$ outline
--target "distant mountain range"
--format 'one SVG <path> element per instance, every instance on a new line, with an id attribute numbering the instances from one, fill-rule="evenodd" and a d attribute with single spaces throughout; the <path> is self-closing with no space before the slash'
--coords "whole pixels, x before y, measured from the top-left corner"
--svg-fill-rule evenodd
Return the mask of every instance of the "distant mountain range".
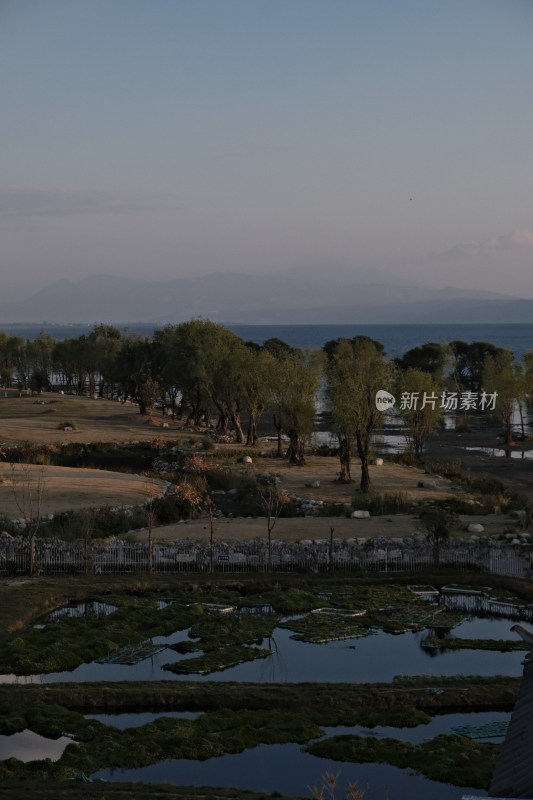
<path id="1" fill-rule="evenodd" d="M 520 298 L 481 291 L 460 290 L 452 287 L 437 290 L 405 282 L 372 282 L 368 277 L 312 278 L 279 275 L 261 276 L 232 273 L 217 273 L 207 276 L 180 278 L 165 281 L 143 280 L 103 275 L 89 277 L 78 282 L 61 280 L 46 287 L 21 302 L 0 304 L 0 324 L 17 323 L 84 323 L 107 322 L 113 323 L 144 322 L 158 325 L 183 321 L 199 316 L 226 323 L 256 324 L 405 323 L 533 323 L 533 298 Z"/>

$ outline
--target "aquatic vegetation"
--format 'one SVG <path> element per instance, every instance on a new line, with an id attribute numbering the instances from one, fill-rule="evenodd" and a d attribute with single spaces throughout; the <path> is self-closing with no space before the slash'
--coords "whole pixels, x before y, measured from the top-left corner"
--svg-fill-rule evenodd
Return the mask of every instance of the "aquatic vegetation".
<path id="1" fill-rule="evenodd" d="M 119 609 L 109 616 L 98 618 L 66 618 L 40 629 L 31 628 L 4 642 L 0 656 L 0 673 L 33 674 L 73 669 L 82 663 L 109 655 L 128 645 L 139 644 L 151 636 L 164 635 L 189 627 L 199 614 L 203 613 L 201 607 L 184 603 L 171 605 L 160 612 L 154 600 L 123 595 L 114 595 L 105 598 Z"/>
<path id="2" fill-rule="evenodd" d="M 516 650 L 529 650 L 530 646 L 525 642 L 521 640 L 514 641 L 510 640 L 478 639 L 466 639 L 455 637 L 438 638 L 430 636 L 421 641 L 420 646 L 425 649 L 442 651 L 468 649 L 499 651 L 500 652 L 508 652 Z"/>
<path id="3" fill-rule="evenodd" d="M 272 651 L 264 648 L 240 646 L 231 646 L 220 648 L 196 657 L 169 664 L 163 665 L 163 669 L 179 674 L 189 674 L 193 673 L 205 675 L 212 672 L 224 670 L 245 662 L 267 657 L 272 655 Z"/>
<path id="4" fill-rule="evenodd" d="M 388 763 L 403 768 L 414 769 L 432 780 L 448 782 L 453 778 L 453 784 L 460 786 L 469 786 L 485 789 L 490 785 L 500 747 L 492 744 L 484 744 L 459 736 L 438 736 L 433 739 L 418 745 L 390 738 L 380 739 L 350 735 L 333 737 L 313 743 L 306 748 L 311 754 L 339 761 Z"/>

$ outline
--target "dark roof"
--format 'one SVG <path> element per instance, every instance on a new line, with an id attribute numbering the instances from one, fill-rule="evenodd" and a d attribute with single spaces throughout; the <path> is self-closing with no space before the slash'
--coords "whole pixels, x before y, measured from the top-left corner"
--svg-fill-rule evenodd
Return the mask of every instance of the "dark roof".
<path id="1" fill-rule="evenodd" d="M 513 798 L 521 798 L 526 799 L 533 798 L 533 656 L 530 652 L 526 658 L 523 677 L 515 706 L 508 729 L 507 735 L 498 759 L 489 792 L 490 797 Z"/>

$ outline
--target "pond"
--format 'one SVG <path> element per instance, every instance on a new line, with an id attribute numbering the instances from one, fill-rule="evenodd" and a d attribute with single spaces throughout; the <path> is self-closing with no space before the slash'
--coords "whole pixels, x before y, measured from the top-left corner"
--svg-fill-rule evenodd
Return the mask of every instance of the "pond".
<path id="1" fill-rule="evenodd" d="M 26 730 L 10 735 L 0 735 L 0 761 L 12 758 L 16 758 L 24 763 L 36 760 L 50 759 L 55 762 L 60 759 L 67 745 L 72 744 L 73 740 L 69 737 L 63 736 L 55 740 L 44 737 L 30 730 Z"/>
<path id="2" fill-rule="evenodd" d="M 391 682 L 396 675 L 491 675 L 522 676 L 524 651 L 501 652 L 476 650 L 441 651 L 427 651 L 419 647 L 427 632 L 409 632 L 396 635 L 379 632 L 364 637 L 319 644 L 295 641 L 290 630 L 278 627 L 274 629 L 273 635 L 263 641 L 262 646 L 271 650 L 273 655 L 202 676 L 195 674 L 177 674 L 163 669 L 163 665 L 189 659 L 191 654 L 180 654 L 170 648 L 166 648 L 150 658 L 133 665 L 86 663 L 71 671 L 29 676 L 0 675 L 0 683 L 32 683 L 140 680 L 175 680 L 260 682 Z M 453 630 L 454 636 L 479 639 L 501 639 L 518 641 L 519 637 L 510 631 L 513 622 L 505 619 L 471 618 Z M 188 640 L 188 630 L 181 630 L 167 637 L 153 637 L 154 644 L 173 644 Z"/>
<path id="3" fill-rule="evenodd" d="M 513 450 L 510 448 L 506 450 L 502 448 L 484 447 L 477 447 L 469 446 L 464 448 L 469 451 L 475 451 L 494 457 L 509 457 L 514 459 L 527 460 L 533 458 L 533 449 L 527 449 Z"/>
<path id="4" fill-rule="evenodd" d="M 116 611 L 118 607 L 113 605 L 99 601 L 87 601 L 85 602 L 74 602 L 68 605 L 55 610 L 51 613 L 47 614 L 43 621 L 45 623 L 58 621 L 67 618 L 89 618 L 93 619 L 108 615 Z"/>
<path id="5" fill-rule="evenodd" d="M 453 786 L 429 780 L 408 770 L 404 770 L 385 764 L 356 764 L 332 761 L 305 753 L 298 744 L 256 746 L 241 753 L 212 758 L 202 762 L 186 759 L 167 760 L 147 767 L 131 769 L 107 769 L 98 771 L 94 776 L 113 781 L 142 781 L 148 783 L 164 783 L 195 786 L 239 787 L 266 793 L 278 792 L 295 796 L 312 796 L 308 787 L 320 784 L 320 777 L 329 770 L 340 774 L 339 785 L 344 787 L 350 782 L 356 782 L 365 793 L 365 800 L 410 800 L 427 797 L 433 800 L 456 800 L 464 794 L 481 794 L 479 790 L 467 787 L 459 789 Z"/>
<path id="6" fill-rule="evenodd" d="M 204 712 L 180 711 L 149 712 L 145 711 L 135 712 L 113 714 L 91 714 L 85 715 L 85 719 L 94 720 L 121 730 L 143 726 L 161 718 L 176 718 L 194 720 L 202 716 Z"/>

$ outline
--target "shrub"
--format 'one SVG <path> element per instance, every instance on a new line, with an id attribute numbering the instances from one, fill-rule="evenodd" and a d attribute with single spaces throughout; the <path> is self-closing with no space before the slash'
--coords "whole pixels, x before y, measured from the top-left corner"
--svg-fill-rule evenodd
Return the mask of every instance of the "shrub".
<path id="1" fill-rule="evenodd" d="M 368 495 L 356 496 L 354 504 L 359 509 L 369 511 L 371 515 L 376 516 L 390 514 L 409 513 L 411 510 L 411 505 L 406 492 L 370 492 Z"/>
<path id="2" fill-rule="evenodd" d="M 72 423 L 68 421 L 65 421 L 58 424 L 57 429 L 65 431 L 70 429 L 73 430 L 77 430 L 76 426 Z"/>

